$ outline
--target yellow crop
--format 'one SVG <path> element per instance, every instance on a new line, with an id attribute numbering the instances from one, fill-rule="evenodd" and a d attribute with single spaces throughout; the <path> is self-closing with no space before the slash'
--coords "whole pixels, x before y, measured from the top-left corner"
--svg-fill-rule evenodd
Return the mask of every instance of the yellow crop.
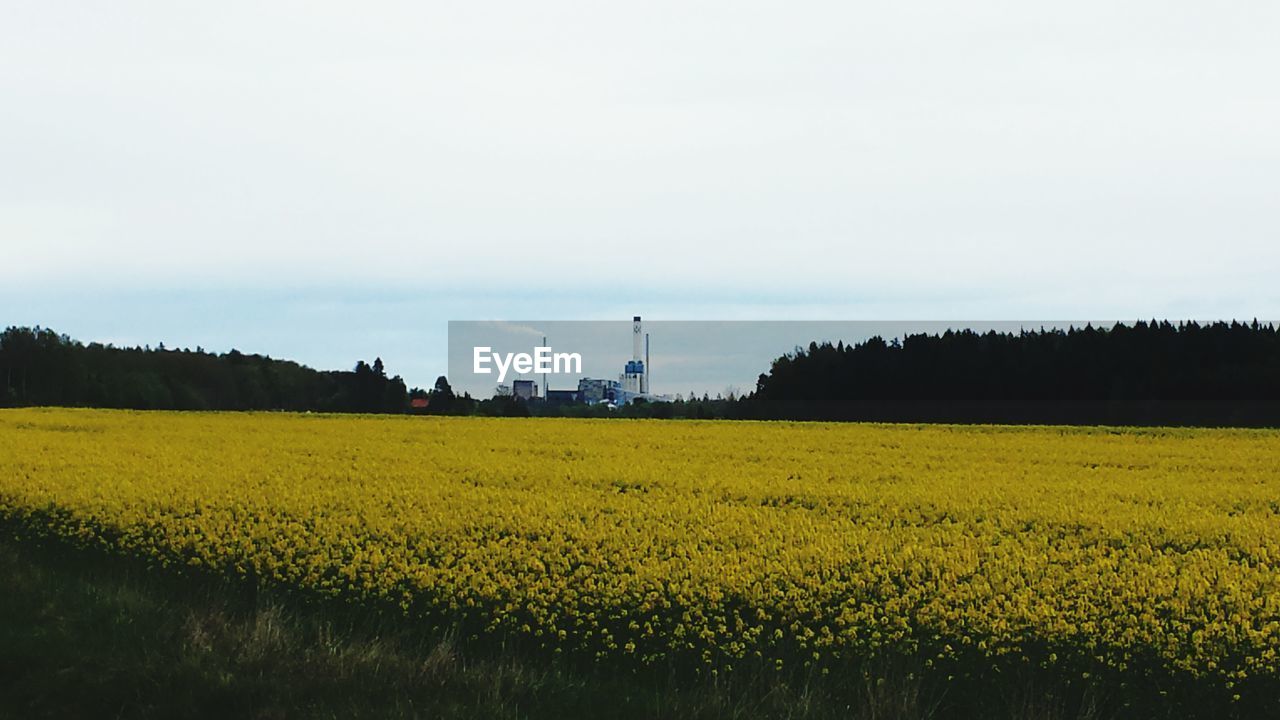
<path id="1" fill-rule="evenodd" d="M 1120 431 L 1089 429 L 655 421 L 374 417 L 43 410 L 0 411 L 0 517 L 21 532 L 41 532 L 170 565 L 194 566 L 359 602 L 394 602 L 425 622 L 456 622 L 560 650 L 648 663 L 677 657 L 722 670 L 742 660 L 783 668 L 897 651 L 944 663 L 956 658 L 1022 658 L 1100 668 L 1157 667 L 1226 684 L 1280 672 L 1280 432 L 1217 430 Z"/>

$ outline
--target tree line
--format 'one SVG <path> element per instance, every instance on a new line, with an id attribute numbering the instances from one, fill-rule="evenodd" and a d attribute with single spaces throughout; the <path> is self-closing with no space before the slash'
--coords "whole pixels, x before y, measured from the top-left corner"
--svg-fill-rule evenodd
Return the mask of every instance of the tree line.
<path id="1" fill-rule="evenodd" d="M 1155 320 L 1102 328 L 1037 329 L 1017 333 L 950 331 L 940 334 L 917 334 L 887 341 L 879 337 L 853 344 L 814 343 L 775 360 L 738 411 L 739 416 L 790 419 L 1071 424 L 1213 425 L 1280 425 L 1280 332 L 1271 324 L 1231 322 L 1173 324 Z"/>
<path id="2" fill-rule="evenodd" d="M 83 344 L 47 329 L 10 327 L 0 337 L 0 405 L 56 405 L 145 409 L 266 410 L 390 413 L 412 412 L 449 415 L 830 420 L 906 422 L 1280 426 L 1280 330 L 1256 321 L 1249 323 L 1140 322 L 1104 327 L 1026 330 L 1018 333 L 956 331 L 845 343 L 816 342 L 775 359 L 750 394 L 742 397 L 691 397 L 670 402 L 638 402 L 619 408 L 527 402 L 509 395 L 483 399 L 455 393 L 443 375 L 431 389 L 407 388 L 400 376 L 388 376 L 381 360 L 358 361 L 352 371 L 319 371 L 288 361 L 234 351 L 217 355 L 203 351 Z"/>
<path id="3" fill-rule="evenodd" d="M 15 406 L 47 405 L 143 409 L 214 410 L 278 410 L 385 413 L 407 411 L 409 392 L 400 376 L 388 377 L 381 359 L 357 362 L 352 371 L 317 371 L 294 362 L 235 351 L 219 354 L 196 350 L 84 344 L 46 328 L 9 327 L 0 336 L 0 405 Z"/>

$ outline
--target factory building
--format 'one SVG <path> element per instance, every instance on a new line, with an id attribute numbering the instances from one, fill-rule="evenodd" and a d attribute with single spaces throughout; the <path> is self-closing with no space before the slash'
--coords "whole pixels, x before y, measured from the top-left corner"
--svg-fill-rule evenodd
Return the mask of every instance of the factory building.
<path id="1" fill-rule="evenodd" d="M 569 405 L 576 404 L 581 401 L 579 391 L 573 390 L 547 390 L 546 395 L 546 401 L 550 406 Z"/>
<path id="2" fill-rule="evenodd" d="M 528 402 L 538 396 L 538 385 L 532 380 L 522 380 L 518 379 L 513 381 L 512 394 L 516 397 Z"/>
<path id="3" fill-rule="evenodd" d="M 544 381 L 545 396 L 539 396 L 537 384 L 532 380 L 514 380 L 508 394 L 526 401 L 542 400 L 554 405 L 579 403 L 590 404 L 606 404 L 617 406 L 628 404 L 638 399 L 653 400 L 669 400 L 669 396 L 653 396 L 650 391 L 649 336 L 643 330 L 641 316 L 634 316 L 632 327 L 632 358 L 625 363 L 622 373 L 615 379 L 608 379 L 584 377 L 580 379 L 576 390 L 551 390 Z M 505 394 L 506 386 L 499 386 L 499 394 Z M 547 344 L 545 337 L 542 345 Z"/>
<path id="4" fill-rule="evenodd" d="M 577 396 L 580 402 L 591 404 L 607 403 L 613 405 L 626 405 L 638 399 L 655 400 L 666 400 L 667 398 L 652 395 L 650 389 L 649 336 L 643 332 L 642 320 L 640 316 L 634 316 L 632 330 L 633 354 L 631 360 L 626 362 L 620 375 L 617 380 L 592 378 L 582 378 L 579 383 Z"/>
<path id="5" fill-rule="evenodd" d="M 623 374 L 620 379 L 624 390 L 635 395 L 642 395 L 648 393 L 648 376 L 647 372 L 648 356 L 648 336 L 643 333 L 641 316 L 634 316 L 632 329 L 633 351 L 633 358 L 626 363 Z M 644 348 L 644 359 L 641 358 L 642 340 Z"/>
<path id="6" fill-rule="evenodd" d="M 579 401 L 587 404 L 612 403 L 617 404 L 617 398 L 622 394 L 622 384 L 619 380 L 588 378 L 581 378 L 579 382 L 577 394 Z"/>

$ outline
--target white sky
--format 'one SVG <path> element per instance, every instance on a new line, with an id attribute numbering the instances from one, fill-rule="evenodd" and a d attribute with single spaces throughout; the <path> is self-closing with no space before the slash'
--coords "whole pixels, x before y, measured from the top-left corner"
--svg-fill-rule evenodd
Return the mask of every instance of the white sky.
<path id="1" fill-rule="evenodd" d="M 446 319 L 558 317 L 849 318 L 1280 317 L 1280 4 L 1273 2 L 1006 2 L 292 3 L 68 2 L 7 0 L 0 24 L 0 323 L 55 325 L 84 339 L 176 340 L 216 348 L 225 336 L 208 329 L 208 296 L 235 304 L 235 290 L 293 289 L 320 304 L 391 291 L 422 304 L 385 325 L 425 325 L 442 337 Z M 240 337 L 272 336 L 280 315 L 269 302 L 246 311 Z M 152 323 L 127 298 L 161 292 L 174 318 Z M 336 358 L 373 354 L 371 337 L 352 330 L 331 349 Z M 256 349 L 325 366 L 329 357 L 286 343 Z"/>

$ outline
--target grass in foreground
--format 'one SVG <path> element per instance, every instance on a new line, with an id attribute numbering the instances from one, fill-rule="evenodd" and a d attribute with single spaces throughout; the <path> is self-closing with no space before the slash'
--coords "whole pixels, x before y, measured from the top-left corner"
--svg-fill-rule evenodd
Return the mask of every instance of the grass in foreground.
<path id="1" fill-rule="evenodd" d="M 32 546 L 8 538 L 0 544 L 0 573 L 9 583 L 0 600 L 0 715 L 7 717 L 606 717 L 818 716 L 810 698 L 778 691 L 733 703 L 722 690 L 710 685 L 677 693 L 620 679 L 570 673 L 563 668 L 491 652 L 479 657 L 464 658 L 450 634 L 432 637 L 403 628 L 404 618 L 389 618 L 337 608 L 307 608 L 229 584 L 159 575 L 133 563 Z"/>
<path id="2" fill-rule="evenodd" d="M 1033 682 L 1003 682 L 988 693 L 968 694 L 959 705 L 937 686 L 890 671 L 880 682 L 830 680 L 798 688 L 743 674 L 734 684 L 691 681 L 656 674 L 644 677 L 548 662 L 485 645 L 465 646 L 448 633 L 435 636 L 417 631 L 402 617 L 382 616 L 357 608 L 334 605 L 317 607 L 210 578 L 181 577 L 116 558 L 7 538 L 0 540 L 0 574 L 8 583 L 0 598 L 0 718 L 116 717 L 131 718 L 360 718 L 900 718 L 957 717 L 1066 719 L 1111 717 L 1097 689 L 1038 686 Z"/>

